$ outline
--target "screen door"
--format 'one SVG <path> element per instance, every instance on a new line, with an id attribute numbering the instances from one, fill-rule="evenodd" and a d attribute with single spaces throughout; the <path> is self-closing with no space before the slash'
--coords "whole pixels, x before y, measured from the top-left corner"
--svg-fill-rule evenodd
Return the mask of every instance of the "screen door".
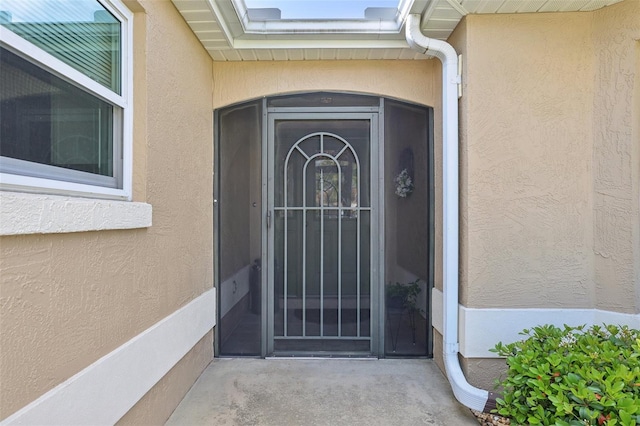
<path id="1" fill-rule="evenodd" d="M 376 162 L 377 114 L 361 113 L 297 113 L 273 113 L 269 115 L 268 186 L 267 218 L 269 249 L 268 353 L 273 354 L 372 354 L 376 344 L 377 313 L 375 269 L 372 229 L 376 229 L 375 207 L 377 199 L 372 188 L 376 175 Z"/>

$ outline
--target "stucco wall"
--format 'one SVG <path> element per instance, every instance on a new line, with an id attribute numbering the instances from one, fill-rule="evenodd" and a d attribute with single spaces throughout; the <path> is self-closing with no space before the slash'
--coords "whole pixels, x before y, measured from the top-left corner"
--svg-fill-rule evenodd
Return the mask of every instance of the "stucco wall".
<path id="1" fill-rule="evenodd" d="M 594 214 L 593 230 L 594 234 L 595 304 L 596 308 L 631 313 L 640 313 L 640 211 L 640 110 L 638 106 L 640 95 L 640 0 L 628 0 L 618 5 L 594 12 L 592 37 L 594 57 L 594 70 L 593 163 L 592 177 Z"/>
<path id="2" fill-rule="evenodd" d="M 637 133 L 638 117 L 633 108 L 637 97 L 639 1 L 627 1 L 592 13 L 501 15 L 471 15 L 461 23 L 451 39 L 456 48 L 465 54 L 464 92 L 461 104 L 461 303 L 473 307 L 521 307 L 596 308 L 630 313 L 638 312 L 638 240 L 638 142 Z"/>
<path id="3" fill-rule="evenodd" d="M 591 14 L 528 14 L 524 15 L 471 15 L 466 18 L 466 59 L 464 81 L 462 144 L 463 165 L 461 191 L 463 219 L 461 229 L 463 305 L 475 307 L 589 307 L 593 302 L 592 207 L 590 170 L 592 161 L 593 61 L 591 54 Z"/>
<path id="4" fill-rule="evenodd" d="M 562 14 L 470 15 L 460 23 L 449 40 L 464 59 L 464 95 L 460 102 L 460 302 L 470 308 L 590 308 L 626 313 L 640 313 L 640 221 L 639 204 L 640 189 L 640 2 L 629 0 L 594 12 Z M 461 359 L 470 383 L 489 389 L 504 365 L 502 360 Z"/>
<path id="5" fill-rule="evenodd" d="M 136 11 L 135 70 L 135 142 L 134 199 L 153 205 L 153 226 L 148 229 L 2 237 L 0 241 L 0 320 L 2 339 L 0 348 L 0 420 L 6 417 L 212 287 L 212 104 L 211 100 L 212 78 L 211 60 L 169 0 L 142 0 L 128 3 Z M 187 355 L 190 370 L 202 370 L 212 357 L 212 344 L 199 345 L 201 353 Z M 184 393 L 191 384 L 177 381 L 171 392 Z M 170 394 L 165 401 L 176 400 Z"/>
<path id="6" fill-rule="evenodd" d="M 440 84 L 440 76 L 437 72 L 437 59 L 428 61 L 307 61 L 239 62 L 214 63 L 214 102 L 216 108 L 257 97 L 288 92 L 328 90 L 360 92 L 394 97 L 430 106 L 439 101 L 435 91 Z"/>

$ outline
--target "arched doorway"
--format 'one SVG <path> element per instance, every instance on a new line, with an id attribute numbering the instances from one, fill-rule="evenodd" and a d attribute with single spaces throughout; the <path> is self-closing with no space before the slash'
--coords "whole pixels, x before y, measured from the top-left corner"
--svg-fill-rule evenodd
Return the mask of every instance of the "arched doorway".
<path id="1" fill-rule="evenodd" d="M 325 92 L 265 98 L 216 111 L 216 186 L 217 284 L 220 303 L 216 353 L 220 355 L 285 356 L 390 356 L 431 356 L 429 292 L 432 281 L 432 142 L 431 109 L 379 97 Z M 412 301 L 386 303 L 411 287 L 414 294 Z"/>

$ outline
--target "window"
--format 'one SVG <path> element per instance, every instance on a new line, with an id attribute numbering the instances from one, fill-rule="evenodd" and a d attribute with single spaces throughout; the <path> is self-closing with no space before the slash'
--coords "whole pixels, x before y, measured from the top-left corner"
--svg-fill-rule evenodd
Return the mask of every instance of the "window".
<path id="1" fill-rule="evenodd" d="M 387 13 L 390 17 L 390 19 L 394 19 L 400 5 L 398 0 L 352 0 L 348 1 L 340 0 L 315 0 L 300 2 L 281 0 L 244 0 L 249 14 L 257 10 L 278 10 L 279 19 L 300 20 L 334 20 L 357 19 L 374 19 L 372 15 L 379 19 L 381 13 Z"/>
<path id="2" fill-rule="evenodd" d="M 3 189 L 16 189 L 29 191 L 130 199 L 131 193 L 131 45 L 130 41 L 132 14 L 117 0 L 2 0 L 0 15 L 0 184 Z"/>
<path id="3" fill-rule="evenodd" d="M 282 0 L 226 0 L 215 2 L 221 5 L 222 13 L 229 22 L 238 19 L 245 34 L 287 34 L 294 33 L 319 34 L 324 33 L 393 34 L 397 35 L 401 30 L 407 16 L 412 9 L 413 0 L 310 0 L 304 1 Z M 236 16 L 229 16 L 229 11 L 235 11 Z"/>

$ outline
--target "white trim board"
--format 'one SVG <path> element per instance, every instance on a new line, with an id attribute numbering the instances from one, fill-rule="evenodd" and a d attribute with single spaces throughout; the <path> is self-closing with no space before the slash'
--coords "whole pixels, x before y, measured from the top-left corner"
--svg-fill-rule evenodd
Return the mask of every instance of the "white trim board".
<path id="1" fill-rule="evenodd" d="M 601 324 L 605 323 L 609 324 L 626 325 L 633 328 L 640 329 L 640 314 L 627 314 L 595 309 L 547 309 L 535 308 L 507 309 L 489 308 L 485 309 L 471 308 L 459 305 L 459 326 L 460 354 L 467 358 L 498 358 L 496 354 L 488 351 L 498 342 L 509 343 L 523 339 L 518 333 L 524 329 L 544 324 L 550 324 L 560 327 L 566 324 L 571 326 Z M 443 296 L 441 291 L 434 288 L 432 292 L 432 318 L 434 329 L 443 334 Z"/>
<path id="2" fill-rule="evenodd" d="M 215 289 L 210 289 L 186 305 L 108 354 L 1 422 L 0 425 L 28 425 L 47 424 L 70 425 L 113 425 L 123 416 L 174 366 L 216 325 L 216 296 Z"/>
<path id="3" fill-rule="evenodd" d="M 0 235 L 12 235 L 62 233 L 106 230 L 143 228 L 152 226 L 152 206 L 146 203 L 125 201 L 97 199 L 0 191 Z"/>

